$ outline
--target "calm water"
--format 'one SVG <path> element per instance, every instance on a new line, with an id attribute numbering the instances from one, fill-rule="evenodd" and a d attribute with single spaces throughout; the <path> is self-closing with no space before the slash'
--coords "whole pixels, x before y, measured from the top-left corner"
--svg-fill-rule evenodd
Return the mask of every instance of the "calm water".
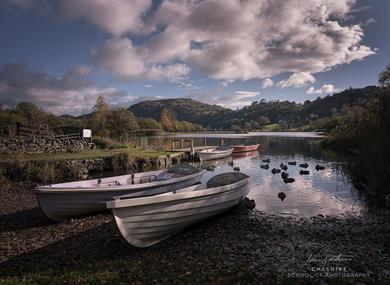
<path id="1" fill-rule="evenodd" d="M 260 143 L 259 151 L 237 155 L 221 160 L 209 161 L 194 164 L 208 170 L 203 179 L 205 183 L 212 175 L 234 170 L 227 164 L 233 160 L 234 166 L 240 167 L 241 172 L 248 174 L 251 178 L 251 184 L 249 198 L 254 199 L 258 210 L 270 213 L 303 216 L 309 216 L 321 214 L 327 215 L 348 214 L 358 214 L 363 208 L 364 203 L 356 190 L 350 183 L 340 167 L 337 167 L 339 158 L 328 152 L 322 150 L 319 143 L 321 137 L 317 134 L 287 133 L 279 133 L 273 136 L 268 133 L 264 134 L 252 133 L 248 135 L 207 135 L 207 144 L 212 145 L 218 145 L 222 136 L 225 144 Z M 299 174 L 301 167 L 288 165 L 288 174 L 295 179 L 294 183 L 285 184 L 279 174 L 272 175 L 271 168 L 278 168 L 281 162 L 287 164 L 288 160 L 300 163 L 308 162 L 310 174 L 303 176 Z M 194 138 L 195 146 L 203 144 L 204 135 L 175 135 L 175 136 L 150 139 L 149 142 L 161 145 L 171 145 L 173 137 Z M 271 160 L 268 171 L 260 167 L 266 157 Z M 283 202 L 276 195 L 280 192 L 287 194 Z M 325 166 L 325 170 L 318 171 L 314 169 L 317 164 Z"/>

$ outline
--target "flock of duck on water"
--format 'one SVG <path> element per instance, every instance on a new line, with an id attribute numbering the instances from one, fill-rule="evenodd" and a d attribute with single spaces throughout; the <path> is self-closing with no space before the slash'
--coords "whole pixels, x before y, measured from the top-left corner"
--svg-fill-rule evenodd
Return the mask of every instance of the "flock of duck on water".
<path id="1" fill-rule="evenodd" d="M 282 162 L 280 164 L 280 168 L 272 168 L 271 173 L 274 175 L 278 173 L 282 174 L 280 175 L 285 184 L 295 182 L 295 178 L 289 177 L 289 173 L 287 172 L 288 168 L 288 166 Z M 306 169 L 310 166 L 305 162 L 306 163 L 302 163 L 298 164 L 299 167 L 302 168 L 299 173 L 301 175 L 309 175 L 310 171 Z M 269 163 L 272 161 L 268 158 L 262 160 L 263 164 L 260 165 L 260 168 L 267 170 L 269 169 Z M 286 198 L 286 194 L 283 192 L 279 192 L 278 194 L 278 198 L 282 201 Z M 318 164 L 314 167 L 318 171 L 323 170 L 326 168 L 325 167 Z M 289 161 L 287 164 L 291 166 L 297 166 L 297 161 Z M 234 167 L 233 170 L 239 172 L 241 168 L 237 167 Z M 228 164 L 233 167 L 235 163 L 231 162 Z"/>

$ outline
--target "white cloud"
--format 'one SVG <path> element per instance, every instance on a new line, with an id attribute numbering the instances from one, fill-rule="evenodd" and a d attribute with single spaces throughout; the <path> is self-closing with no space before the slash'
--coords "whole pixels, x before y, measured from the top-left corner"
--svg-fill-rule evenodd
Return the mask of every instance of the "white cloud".
<path id="1" fill-rule="evenodd" d="M 28 69 L 24 64 L 7 64 L 0 72 L 0 101 L 7 106 L 13 106 L 23 101 L 28 101 L 38 105 L 50 112 L 58 114 L 67 114 L 78 115 L 84 113 L 90 112 L 98 96 L 104 96 L 107 102 L 113 106 L 122 106 L 127 107 L 135 98 L 113 87 L 103 86 L 83 78 L 91 73 L 91 68 L 86 66 L 75 67 L 64 74 L 64 76 L 58 78 L 37 70 Z"/>
<path id="2" fill-rule="evenodd" d="M 216 89 L 218 90 L 206 91 L 208 92 L 195 93 L 188 96 L 193 99 L 209 104 L 219 105 L 226 108 L 234 109 L 241 108 L 245 106 L 249 105 L 254 101 L 256 101 L 256 97 L 260 96 L 260 92 L 256 91 L 236 91 L 232 93 L 228 94 L 222 94 L 222 89 Z"/>
<path id="3" fill-rule="evenodd" d="M 92 60 L 96 63 L 101 65 L 105 69 L 118 77 L 122 79 L 132 78 L 140 76 L 144 71 L 145 67 L 142 59 L 137 53 L 137 49 L 133 47 L 131 40 L 127 38 L 123 38 L 119 39 L 111 39 L 105 42 L 103 46 L 99 49 L 92 49 Z"/>
<path id="4" fill-rule="evenodd" d="M 322 85 L 319 89 L 315 89 L 313 86 L 308 89 L 306 93 L 309 94 L 316 94 L 320 95 L 325 94 L 331 94 L 336 92 L 340 90 L 336 88 L 331 84 L 324 84 L 326 85 Z"/>
<path id="5" fill-rule="evenodd" d="M 124 38 L 109 41 L 116 41 L 118 46 L 113 43 L 105 43 L 101 51 L 110 46 L 115 51 L 95 61 L 120 78 L 148 77 L 148 72 L 143 70 L 159 66 L 170 66 L 179 62 L 190 68 L 196 68 L 210 77 L 225 82 L 231 82 L 236 80 L 263 79 L 285 72 L 292 72 L 292 77 L 279 84 L 283 87 L 297 87 L 314 82 L 312 74 L 328 70 L 339 65 L 362 59 L 375 53 L 375 49 L 361 44 L 364 34 L 362 26 L 349 24 L 347 20 L 354 10 L 355 0 L 278 0 L 218 1 L 214 0 L 202 1 L 176 1 L 164 0 L 150 17 L 142 17 L 149 8 L 149 1 L 132 3 L 123 0 L 108 7 L 108 0 L 100 0 L 100 4 L 92 5 L 73 0 L 64 1 L 63 5 L 70 5 L 76 10 L 73 14 L 87 17 L 91 22 L 109 31 L 115 36 L 123 36 L 126 31 L 136 31 L 151 32 L 142 40 L 138 40 L 136 45 L 129 39 Z M 128 16 L 126 12 L 133 4 L 135 9 Z M 88 6 L 94 6 L 88 11 Z M 108 57 L 111 59 L 101 60 Z"/>
<path id="6" fill-rule="evenodd" d="M 173 65 L 168 65 L 164 66 L 160 65 L 153 65 L 148 71 L 146 75 L 147 78 L 154 80 L 166 80 L 176 82 L 174 81 L 180 80 L 184 80 L 190 71 L 190 69 L 184 64 L 171 64 Z"/>
<path id="7" fill-rule="evenodd" d="M 128 32 L 138 33 L 145 29 L 145 26 L 142 18 L 150 8 L 151 4 L 151 0 L 130 0 L 132 1 L 124 0 L 101 0 L 95 1 L 81 0 L 61 0 L 60 5 L 60 10 L 64 16 L 72 18 L 85 18 L 90 22 L 100 27 L 115 36 L 120 36 Z"/>
<path id="8" fill-rule="evenodd" d="M 299 73 L 293 73 L 287 80 L 283 80 L 278 82 L 277 85 L 283 88 L 290 87 L 299 88 L 297 87 L 302 87 L 310 83 L 314 83 L 315 81 L 315 77 L 310 74 L 306 72 L 301 72 Z"/>
<path id="9" fill-rule="evenodd" d="M 151 88 L 154 86 L 150 84 L 145 84 L 144 87 L 147 88 Z"/>
<path id="10" fill-rule="evenodd" d="M 262 88 L 265 88 L 272 87 L 274 84 L 273 80 L 271 78 L 267 78 L 263 80 L 262 83 Z"/>

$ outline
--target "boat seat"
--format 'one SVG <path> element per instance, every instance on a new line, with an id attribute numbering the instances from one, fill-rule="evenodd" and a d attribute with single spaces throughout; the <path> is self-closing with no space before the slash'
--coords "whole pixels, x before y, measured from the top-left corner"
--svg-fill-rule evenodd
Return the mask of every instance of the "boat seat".
<path id="1" fill-rule="evenodd" d="M 138 184 L 149 183 L 154 182 L 158 180 L 156 176 L 154 175 L 149 175 L 151 176 L 138 177 L 128 178 L 127 180 L 127 184 Z"/>
<path id="2" fill-rule="evenodd" d="M 99 186 L 99 187 L 103 186 L 105 187 L 109 186 L 107 187 L 115 186 L 119 186 L 122 184 L 118 181 L 114 180 L 114 181 L 101 182 L 97 184 L 93 185 L 95 186 Z"/>

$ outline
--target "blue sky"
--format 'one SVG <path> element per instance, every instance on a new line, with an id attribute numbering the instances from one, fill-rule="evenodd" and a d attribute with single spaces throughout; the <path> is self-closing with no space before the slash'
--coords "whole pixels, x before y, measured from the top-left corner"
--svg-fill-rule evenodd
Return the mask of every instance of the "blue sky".
<path id="1" fill-rule="evenodd" d="M 125 107 L 145 99 L 188 97 L 212 104 L 216 104 L 235 109 L 260 99 L 273 100 L 287 100 L 301 102 L 330 94 L 349 87 L 360 87 L 376 84 L 378 74 L 390 61 L 390 1 L 384 0 L 263 0 L 242 2 L 238 1 L 205 1 L 189 3 L 185 1 L 113 0 L 90 1 L 68 0 L 51 1 L 41 0 L 5 0 L 0 3 L 0 102 L 11 107 L 21 101 L 31 101 L 56 114 L 70 113 L 75 115 L 89 112 L 97 96 L 103 95 L 113 107 Z"/>

